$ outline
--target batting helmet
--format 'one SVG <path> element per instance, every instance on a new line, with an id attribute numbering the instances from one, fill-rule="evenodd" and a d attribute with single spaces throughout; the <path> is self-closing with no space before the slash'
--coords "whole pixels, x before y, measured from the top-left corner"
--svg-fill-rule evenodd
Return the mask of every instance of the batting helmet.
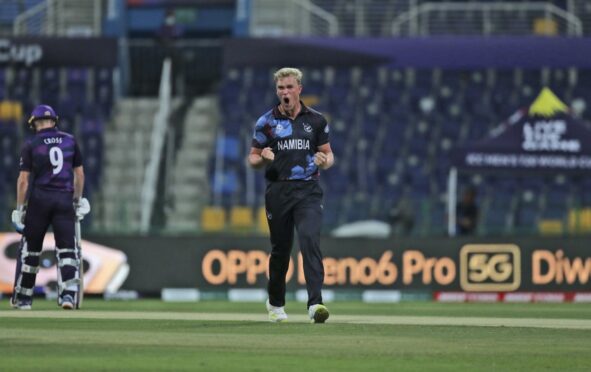
<path id="1" fill-rule="evenodd" d="M 29 126 L 33 127 L 33 123 L 37 120 L 44 119 L 49 119 L 54 120 L 57 124 L 58 118 L 53 108 L 47 105 L 39 105 L 34 108 L 28 121 Z"/>

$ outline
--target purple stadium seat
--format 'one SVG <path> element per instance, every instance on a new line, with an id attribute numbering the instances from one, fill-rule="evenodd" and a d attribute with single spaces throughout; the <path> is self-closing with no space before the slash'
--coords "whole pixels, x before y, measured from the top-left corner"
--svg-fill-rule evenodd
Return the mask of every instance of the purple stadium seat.
<path id="1" fill-rule="evenodd" d="M 101 118 L 88 116 L 83 118 L 80 127 L 81 133 L 84 135 L 88 135 L 90 134 L 102 136 L 104 132 L 104 127 L 105 123 Z"/>

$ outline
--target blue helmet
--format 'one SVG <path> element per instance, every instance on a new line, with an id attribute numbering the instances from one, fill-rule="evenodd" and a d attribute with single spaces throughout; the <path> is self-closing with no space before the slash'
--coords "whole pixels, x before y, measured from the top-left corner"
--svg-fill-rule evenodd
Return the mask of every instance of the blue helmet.
<path id="1" fill-rule="evenodd" d="M 57 124 L 58 118 L 53 108 L 48 105 L 39 105 L 34 108 L 28 121 L 29 125 L 33 128 L 34 121 L 42 119 L 49 119 L 54 120 Z"/>

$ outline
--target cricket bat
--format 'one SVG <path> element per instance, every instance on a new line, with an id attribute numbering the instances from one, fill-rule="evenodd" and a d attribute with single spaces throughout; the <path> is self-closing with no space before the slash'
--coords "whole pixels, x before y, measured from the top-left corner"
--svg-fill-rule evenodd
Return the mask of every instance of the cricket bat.
<path id="1" fill-rule="evenodd" d="M 83 298 L 84 294 L 84 268 L 82 252 L 81 245 L 81 229 L 80 222 L 77 218 L 75 225 L 75 229 L 76 249 L 78 250 L 79 268 L 79 281 L 78 296 L 78 300 L 76 303 L 76 308 L 79 309 L 82 307 Z"/>

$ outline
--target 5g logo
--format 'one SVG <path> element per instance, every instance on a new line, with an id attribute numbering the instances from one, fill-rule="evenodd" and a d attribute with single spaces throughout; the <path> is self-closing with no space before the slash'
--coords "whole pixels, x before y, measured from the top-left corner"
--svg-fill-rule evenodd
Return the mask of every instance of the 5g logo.
<path id="1" fill-rule="evenodd" d="M 461 286 L 464 291 L 513 291 L 520 287 L 521 279 L 521 264 L 519 247 L 513 244 L 469 244 L 462 247 L 460 254 L 460 282 Z"/>

